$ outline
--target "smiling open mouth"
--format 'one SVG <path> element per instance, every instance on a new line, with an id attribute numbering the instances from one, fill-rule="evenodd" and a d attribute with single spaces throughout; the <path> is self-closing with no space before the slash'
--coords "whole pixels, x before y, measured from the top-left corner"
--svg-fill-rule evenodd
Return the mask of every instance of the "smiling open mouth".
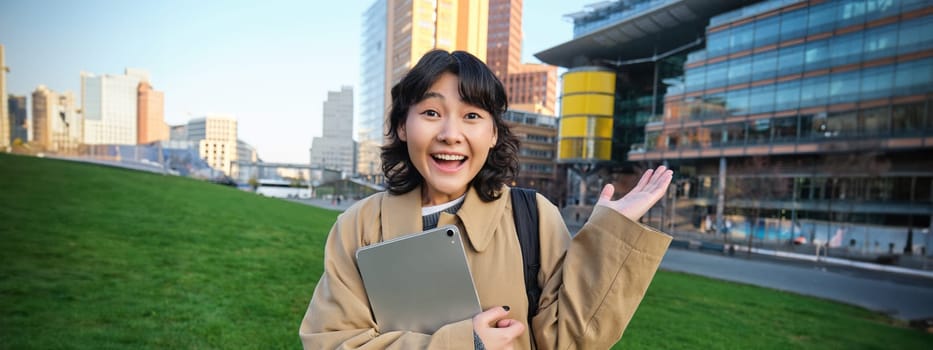
<path id="1" fill-rule="evenodd" d="M 431 157 L 440 165 L 446 167 L 454 167 L 458 166 L 464 162 L 468 157 L 463 155 L 447 154 L 432 154 Z"/>

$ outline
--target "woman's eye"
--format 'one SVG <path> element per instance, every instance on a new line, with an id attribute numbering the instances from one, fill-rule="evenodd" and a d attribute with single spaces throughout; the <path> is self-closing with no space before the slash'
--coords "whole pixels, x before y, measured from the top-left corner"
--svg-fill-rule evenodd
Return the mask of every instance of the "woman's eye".
<path id="1" fill-rule="evenodd" d="M 467 119 L 480 119 L 482 118 L 479 114 L 475 113 L 469 113 L 464 117 Z"/>
<path id="2" fill-rule="evenodd" d="M 432 110 L 427 110 L 423 112 L 421 113 L 429 117 L 438 117 L 439 115 L 436 111 Z"/>

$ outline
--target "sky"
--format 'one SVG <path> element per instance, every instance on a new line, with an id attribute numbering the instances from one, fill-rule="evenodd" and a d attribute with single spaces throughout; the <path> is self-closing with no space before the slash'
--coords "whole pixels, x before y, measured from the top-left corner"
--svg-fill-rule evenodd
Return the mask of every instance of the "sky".
<path id="1" fill-rule="evenodd" d="M 0 41 L 5 47 L 8 94 L 29 95 L 41 84 L 57 92 L 72 91 L 80 101 L 80 73 L 122 74 L 127 67 L 149 71 L 152 86 L 165 94 L 165 121 L 171 125 L 183 124 L 192 118 L 214 113 L 231 115 L 238 120 L 238 137 L 255 147 L 263 161 L 271 162 L 308 163 L 312 138 L 321 135 L 321 115 L 328 91 L 339 91 L 342 85 L 359 86 L 361 14 L 376 0 L 344 0 L 337 6 L 314 1 L 197 1 L 47 0 L 43 1 L 5 0 L 0 3 Z M 572 39 L 572 24 L 561 16 L 577 11 L 596 0 L 525 0 L 523 10 L 523 62 L 539 63 L 533 54 Z"/>

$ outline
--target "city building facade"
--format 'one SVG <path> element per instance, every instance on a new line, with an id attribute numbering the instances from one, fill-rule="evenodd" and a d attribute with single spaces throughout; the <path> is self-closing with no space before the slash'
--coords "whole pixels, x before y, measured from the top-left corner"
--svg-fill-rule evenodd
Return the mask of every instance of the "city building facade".
<path id="1" fill-rule="evenodd" d="M 310 151 L 310 165 L 315 166 L 322 166 L 327 169 L 339 170 L 344 177 L 351 176 L 356 173 L 357 162 L 356 157 L 357 150 L 356 143 L 353 139 L 353 87 L 343 86 L 340 91 L 329 91 L 327 100 L 323 104 L 323 121 L 322 136 L 314 137 Z"/>
<path id="2" fill-rule="evenodd" d="M 84 116 L 84 126 L 83 143 L 90 145 L 104 144 L 121 145 L 130 145 L 137 144 L 138 138 L 137 128 L 138 98 L 138 87 L 142 77 L 128 69 L 125 75 L 106 75 L 98 76 L 85 72 L 81 72 L 81 109 Z"/>
<path id="3" fill-rule="evenodd" d="M 557 205 L 563 194 L 564 187 L 559 177 L 558 165 L 555 161 L 557 131 L 557 118 L 552 115 L 547 115 L 515 110 L 508 110 L 503 117 L 510 127 L 511 132 L 520 140 L 519 155 L 519 171 L 514 181 L 509 185 L 535 189 Z"/>
<path id="4" fill-rule="evenodd" d="M 557 67 L 543 64 L 521 64 L 517 72 L 509 74 L 505 83 L 510 109 L 527 111 L 539 114 L 555 115 L 557 95 Z"/>
<path id="5" fill-rule="evenodd" d="M 210 167 L 221 171 L 230 177 L 234 168 L 233 164 L 238 160 L 237 120 L 229 115 L 211 114 L 203 117 L 192 119 L 187 123 L 187 136 L 189 141 L 197 143 L 199 157 L 208 163 Z"/>
<path id="6" fill-rule="evenodd" d="M 505 83 L 509 75 L 518 71 L 521 61 L 523 35 L 522 34 L 522 0 L 489 0 L 489 6 L 487 44 L 487 55 L 486 64 L 501 81 Z"/>
<path id="7" fill-rule="evenodd" d="M 254 163 L 260 161 L 258 153 L 255 147 L 246 142 L 242 140 L 237 140 L 237 160 L 243 162 L 250 162 Z"/>
<path id="8" fill-rule="evenodd" d="M 575 40 L 537 54 L 546 62 L 580 70 L 588 66 L 611 71 L 617 76 L 611 107 L 613 114 L 611 161 L 643 168 L 663 163 L 673 167 L 677 175 L 666 214 L 654 215 L 655 223 L 672 231 L 719 232 L 726 240 L 741 239 L 746 242 L 808 242 L 836 247 L 855 257 L 891 254 L 929 254 L 933 223 L 933 61 L 933 5 L 925 1 L 807 1 L 775 0 L 755 2 L 671 0 L 667 1 L 613 2 L 606 7 L 571 15 L 575 22 Z M 562 101 L 567 102 L 565 86 Z"/>
<path id="9" fill-rule="evenodd" d="M 81 142 L 81 135 L 82 119 L 76 107 L 73 94 L 69 92 L 58 94 L 41 84 L 32 94 L 33 135 L 35 144 L 45 151 L 60 153 L 76 153 Z"/>
<path id="10" fill-rule="evenodd" d="M 30 140 L 29 133 L 27 106 L 27 100 L 26 96 L 18 96 L 10 94 L 8 97 L 8 113 L 11 132 L 10 137 L 10 145 L 15 144 L 17 139 L 20 143 L 25 143 Z"/>
<path id="11" fill-rule="evenodd" d="M 385 136 L 384 129 L 384 119 L 387 112 L 386 106 L 386 85 L 387 33 L 387 0 L 377 0 L 364 12 L 362 20 L 361 45 L 361 70 L 358 92 L 355 120 L 358 139 L 357 166 L 358 174 L 375 183 L 382 183 L 382 174 L 380 157 L 383 140 Z"/>
<path id="12" fill-rule="evenodd" d="M 189 141 L 188 132 L 188 124 L 181 124 L 179 125 L 173 125 L 169 126 L 169 140 L 174 141 Z"/>
<path id="13" fill-rule="evenodd" d="M 168 126 L 164 120 L 164 93 L 153 89 L 151 85 L 148 81 L 141 81 L 138 86 L 137 91 L 138 104 L 137 117 L 137 123 L 138 127 L 137 134 L 138 144 L 147 144 L 155 141 L 168 140 L 169 136 Z"/>

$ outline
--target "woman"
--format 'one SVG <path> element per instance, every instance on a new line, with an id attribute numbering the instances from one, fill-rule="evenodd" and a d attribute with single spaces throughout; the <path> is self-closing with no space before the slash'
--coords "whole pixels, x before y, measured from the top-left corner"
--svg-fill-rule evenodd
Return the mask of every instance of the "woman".
<path id="1" fill-rule="evenodd" d="M 537 349 L 573 348 L 592 349 L 607 348 L 617 342 L 642 298 L 671 238 L 636 221 L 664 195 L 673 174 L 663 166 L 646 172 L 633 190 L 619 200 L 611 200 L 615 188 L 606 185 L 587 224 L 572 240 L 557 208 L 541 195 L 537 195 L 541 267 L 537 280 L 543 291 L 529 333 L 527 324 L 528 301 L 523 283 L 523 261 L 513 219 L 507 184 L 517 171 L 517 141 L 502 118 L 508 104 L 502 84 L 480 60 L 466 52 L 433 51 L 426 54 L 393 89 L 388 140 L 382 151 L 383 167 L 389 187 L 388 193 L 378 193 L 357 203 L 340 216 L 329 234 L 325 249 L 325 268 L 299 330 L 305 348 L 381 348 L 532 349 L 532 335 Z M 374 320 L 354 258 L 357 248 L 448 223 L 459 226 L 483 312 L 470 319 L 445 325 L 432 334 L 399 331 L 382 333 Z"/>

